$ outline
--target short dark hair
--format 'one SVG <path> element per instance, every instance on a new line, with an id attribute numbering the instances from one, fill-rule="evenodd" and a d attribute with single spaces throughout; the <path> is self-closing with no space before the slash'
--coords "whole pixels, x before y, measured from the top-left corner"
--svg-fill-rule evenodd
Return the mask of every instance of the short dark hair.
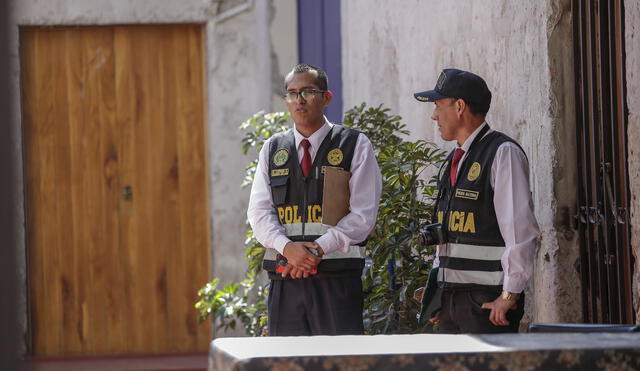
<path id="1" fill-rule="evenodd" d="M 328 90 L 328 79 L 326 71 L 319 67 L 308 64 L 301 63 L 303 64 L 297 64 L 287 76 L 292 73 L 302 73 L 311 71 L 315 71 L 317 74 L 316 83 L 320 90 Z M 285 80 L 285 89 L 287 88 L 286 83 L 286 77 Z"/>
<path id="2" fill-rule="evenodd" d="M 469 107 L 471 113 L 475 115 L 486 115 L 489 109 L 489 107 L 485 106 L 484 107 L 476 103 L 467 101 L 463 99 L 468 107 Z"/>
<path id="3" fill-rule="evenodd" d="M 480 105 L 476 103 L 468 101 L 463 98 L 452 98 L 452 104 L 459 99 L 463 100 L 473 115 L 486 115 L 489 109 L 489 107 L 483 107 Z"/>

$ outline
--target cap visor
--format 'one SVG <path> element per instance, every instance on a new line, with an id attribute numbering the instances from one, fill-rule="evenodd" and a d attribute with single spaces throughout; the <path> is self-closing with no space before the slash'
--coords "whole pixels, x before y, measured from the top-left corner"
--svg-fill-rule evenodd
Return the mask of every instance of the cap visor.
<path id="1" fill-rule="evenodd" d="M 434 90 L 430 90 L 428 91 L 420 92 L 414 94 L 415 99 L 416 99 L 421 102 L 434 102 L 437 100 L 448 98 L 448 97 L 441 94 Z"/>

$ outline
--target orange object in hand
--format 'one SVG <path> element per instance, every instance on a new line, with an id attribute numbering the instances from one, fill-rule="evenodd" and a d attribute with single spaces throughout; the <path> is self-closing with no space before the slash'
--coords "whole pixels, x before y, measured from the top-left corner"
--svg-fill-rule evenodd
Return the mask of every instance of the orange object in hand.
<path id="1" fill-rule="evenodd" d="M 286 265 L 284 266 L 279 266 L 276 268 L 276 272 L 278 273 L 282 273 L 283 272 Z M 318 274 L 317 273 L 317 267 L 315 267 L 308 273 L 312 275 Z"/>
<path id="2" fill-rule="evenodd" d="M 283 255 L 277 253 L 276 258 L 276 273 L 282 273 L 287 265 L 288 265 L 288 261 L 287 260 Z M 315 267 L 308 273 L 312 275 L 317 274 L 317 267 Z"/>

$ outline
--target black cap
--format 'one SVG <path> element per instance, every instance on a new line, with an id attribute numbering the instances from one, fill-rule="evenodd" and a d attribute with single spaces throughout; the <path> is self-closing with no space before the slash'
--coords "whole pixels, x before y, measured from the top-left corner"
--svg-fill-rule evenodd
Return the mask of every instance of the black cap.
<path id="1" fill-rule="evenodd" d="M 454 69 L 444 69 L 440 75 L 434 89 L 426 91 L 413 94 L 418 101 L 425 102 L 433 102 L 440 99 L 449 98 L 460 98 L 467 102 L 474 103 L 482 111 L 487 112 L 490 106 L 491 100 L 491 93 L 487 86 L 486 82 L 479 76 L 470 72 Z"/>

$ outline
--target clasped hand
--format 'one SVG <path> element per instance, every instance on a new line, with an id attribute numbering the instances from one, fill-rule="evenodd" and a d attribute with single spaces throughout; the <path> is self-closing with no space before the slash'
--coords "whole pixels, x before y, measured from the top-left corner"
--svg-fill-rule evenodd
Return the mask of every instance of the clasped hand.
<path id="1" fill-rule="evenodd" d="M 324 252 L 320 246 L 313 242 L 290 242 L 285 245 L 285 247 L 282 254 L 287 258 L 288 263 L 281 274 L 284 279 L 288 275 L 292 278 L 296 279 L 303 278 L 307 278 L 312 270 L 321 262 Z M 317 252 L 317 256 L 311 253 L 310 250 L 314 250 Z"/>

